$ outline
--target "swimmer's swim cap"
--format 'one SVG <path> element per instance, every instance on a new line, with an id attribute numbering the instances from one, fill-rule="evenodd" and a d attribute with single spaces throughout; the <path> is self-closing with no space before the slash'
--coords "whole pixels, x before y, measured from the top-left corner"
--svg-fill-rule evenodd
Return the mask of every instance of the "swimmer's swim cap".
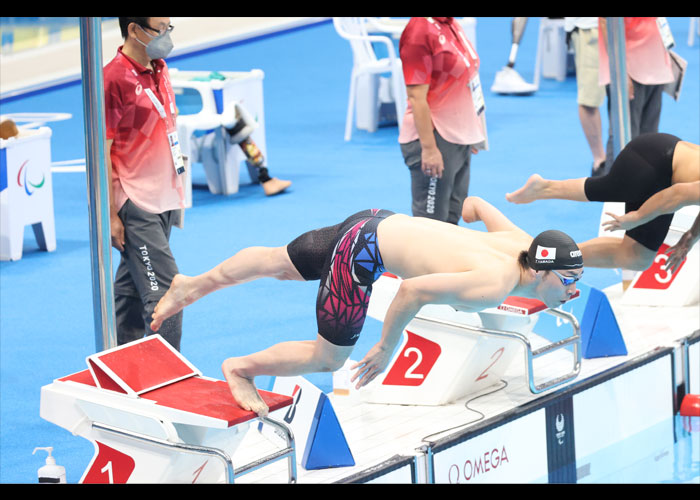
<path id="1" fill-rule="evenodd" d="M 533 241 L 529 249 L 527 261 L 529 266 L 534 270 L 571 269 L 583 268 L 583 261 L 581 252 L 574 240 L 563 232 L 555 230 L 549 230 L 539 234 Z"/>

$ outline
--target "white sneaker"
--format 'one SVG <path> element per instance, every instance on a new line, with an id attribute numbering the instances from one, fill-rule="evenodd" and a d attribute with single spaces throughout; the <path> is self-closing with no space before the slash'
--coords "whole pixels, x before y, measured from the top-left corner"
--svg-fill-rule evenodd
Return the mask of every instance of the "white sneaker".
<path id="1" fill-rule="evenodd" d="M 497 73 L 490 91 L 501 94 L 529 94 L 537 91 L 537 86 L 524 81 L 517 71 L 510 67 L 506 66 Z"/>

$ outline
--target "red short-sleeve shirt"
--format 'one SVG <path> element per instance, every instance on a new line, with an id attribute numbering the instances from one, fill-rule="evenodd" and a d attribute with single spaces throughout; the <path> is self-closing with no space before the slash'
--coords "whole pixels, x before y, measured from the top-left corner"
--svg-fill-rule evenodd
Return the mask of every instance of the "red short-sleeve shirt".
<path id="1" fill-rule="evenodd" d="M 116 57 L 104 67 L 106 138 L 113 140 L 110 156 L 112 164 L 112 178 L 115 208 L 120 209 L 127 198 L 143 209 L 152 213 L 161 213 L 165 211 L 184 207 L 184 189 L 182 183 L 182 175 L 176 175 L 167 133 L 175 131 L 176 106 L 166 63 L 162 60 L 154 60 L 154 68 L 147 68 L 125 55 L 119 47 Z M 160 110 L 149 96 L 149 92 L 161 103 Z"/>
<path id="2" fill-rule="evenodd" d="M 478 76 L 479 58 L 460 25 L 452 18 L 419 18 L 410 19 L 402 34 L 399 45 L 404 77 L 406 85 L 429 84 L 427 99 L 433 123 L 440 135 L 449 142 L 460 144 L 478 144 L 485 139 L 484 130 L 473 103 L 470 82 Z M 413 117 L 412 107 L 409 103 L 402 125 L 399 142 L 406 143 L 419 138 Z"/>

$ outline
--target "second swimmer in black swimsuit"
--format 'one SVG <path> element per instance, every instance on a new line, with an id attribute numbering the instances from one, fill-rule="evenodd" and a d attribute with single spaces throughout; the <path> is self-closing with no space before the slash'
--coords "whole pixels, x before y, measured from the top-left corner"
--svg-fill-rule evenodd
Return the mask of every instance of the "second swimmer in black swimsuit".
<path id="1" fill-rule="evenodd" d="M 643 134 L 629 142 L 615 160 L 608 174 L 604 176 L 564 180 L 547 180 L 536 174 L 531 176 L 522 188 L 506 195 L 507 200 L 516 203 L 527 203 L 542 199 L 563 199 L 577 201 L 625 202 L 625 213 L 637 211 L 646 201 L 657 193 L 677 184 L 697 182 L 700 178 L 700 155 L 698 146 L 684 141 L 673 135 L 661 133 Z M 643 224 L 627 230 L 623 239 L 611 237 L 599 237 L 579 244 L 587 267 L 619 268 L 642 271 L 649 267 L 666 237 L 673 217 L 673 213 L 665 213 Z"/>

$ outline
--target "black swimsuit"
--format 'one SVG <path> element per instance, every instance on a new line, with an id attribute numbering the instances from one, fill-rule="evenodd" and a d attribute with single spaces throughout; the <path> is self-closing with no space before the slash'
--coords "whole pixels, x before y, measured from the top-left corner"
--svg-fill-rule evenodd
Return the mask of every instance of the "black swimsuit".
<path id="1" fill-rule="evenodd" d="M 658 133 L 642 134 L 629 142 L 615 160 L 608 174 L 604 176 L 587 178 L 584 185 L 586 197 L 591 201 L 608 202 L 625 202 L 625 213 L 638 210 L 646 200 L 658 192 L 672 185 L 672 164 L 675 148 L 680 139 L 670 134 Z M 674 214 L 664 214 L 642 225 L 627 231 L 627 235 L 650 250 L 657 251 L 665 239 Z"/>
<path id="2" fill-rule="evenodd" d="M 376 231 L 380 222 L 395 213 L 387 210 L 369 209 L 355 214 L 339 224 L 307 232 L 292 241 L 286 248 L 294 266 L 306 280 L 321 280 L 316 303 L 318 331 L 321 336 L 333 344 L 343 346 L 351 346 L 355 344 L 363 326 L 366 316 L 373 283 L 384 273 L 384 266 L 379 250 Z"/>

